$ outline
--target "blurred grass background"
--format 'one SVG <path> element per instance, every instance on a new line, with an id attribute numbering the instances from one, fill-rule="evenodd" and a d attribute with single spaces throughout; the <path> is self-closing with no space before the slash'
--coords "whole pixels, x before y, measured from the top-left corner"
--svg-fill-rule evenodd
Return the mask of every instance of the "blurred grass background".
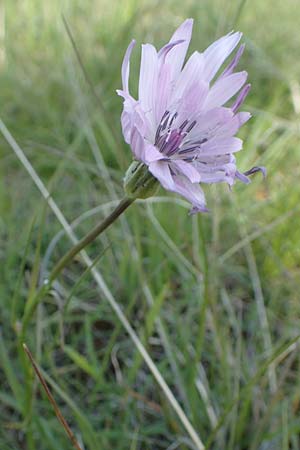
<path id="1" fill-rule="evenodd" d="M 120 68 L 125 49 L 132 38 L 159 46 L 168 40 L 176 27 L 188 16 L 196 19 L 190 51 L 203 49 L 217 37 L 233 29 L 243 31 L 246 51 L 239 66 L 248 70 L 252 89 L 245 106 L 254 116 L 240 133 L 245 142 L 244 150 L 237 155 L 240 169 L 245 170 L 254 165 L 266 165 L 268 172 L 267 180 L 257 175 L 250 186 L 236 184 L 231 194 L 226 186 L 205 186 L 211 214 L 189 217 L 185 201 L 162 191 L 153 201 L 136 204 L 105 234 L 88 249 L 92 257 L 100 257 L 97 267 L 148 349 L 155 362 L 208 448 L 218 450 L 296 450 L 300 448 L 300 390 L 298 337 L 300 312 L 299 291 L 300 246 L 299 207 L 300 21 L 299 1 L 189 0 L 184 3 L 174 0 L 159 1 L 141 0 L 66 0 L 60 1 L 14 0 L 1 5 L 2 23 L 0 111 L 1 117 L 47 186 L 69 222 L 77 221 L 76 233 L 82 235 L 111 210 L 112 203 L 122 196 L 122 177 L 131 159 L 131 152 L 123 141 L 120 126 L 121 99 L 114 92 L 120 85 Z M 64 273 L 52 293 L 40 304 L 29 325 L 26 341 L 46 375 L 57 401 L 84 449 L 146 450 L 195 448 L 125 332 L 89 274 L 77 283 L 85 268 L 76 260 Z M 69 246 L 60 226 L 2 136 L 0 142 L 0 449 L 61 450 L 71 447 L 46 398 L 37 384 L 20 346 L 19 333 L 26 304 L 37 287 L 39 267 L 43 275 Z M 66 18 L 95 91 L 87 84 L 62 21 L 62 12 Z M 132 63 L 132 86 L 136 88 L 139 54 L 136 48 Z"/>

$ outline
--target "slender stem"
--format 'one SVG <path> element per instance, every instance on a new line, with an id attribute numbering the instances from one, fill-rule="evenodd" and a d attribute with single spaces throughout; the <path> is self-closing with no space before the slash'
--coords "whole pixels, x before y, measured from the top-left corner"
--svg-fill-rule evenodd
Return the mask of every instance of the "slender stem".
<path id="1" fill-rule="evenodd" d="M 51 272 L 49 279 L 50 283 L 57 278 L 57 277 L 66 265 L 84 248 L 113 223 L 129 206 L 133 203 L 134 199 L 130 199 L 125 197 L 125 198 L 121 200 L 117 207 L 113 210 L 111 214 L 100 223 L 97 225 L 85 236 L 75 245 L 60 259 Z"/>
<path id="2" fill-rule="evenodd" d="M 40 301 L 49 291 L 53 282 L 58 276 L 64 268 L 70 261 L 88 245 L 92 242 L 118 218 L 133 202 L 135 200 L 126 197 L 120 201 L 120 202 L 110 215 L 97 225 L 85 236 L 79 241 L 60 259 L 51 272 L 49 277 L 30 300 L 27 304 L 22 321 L 22 332 L 19 339 L 25 339 L 26 330 L 33 313 Z"/>

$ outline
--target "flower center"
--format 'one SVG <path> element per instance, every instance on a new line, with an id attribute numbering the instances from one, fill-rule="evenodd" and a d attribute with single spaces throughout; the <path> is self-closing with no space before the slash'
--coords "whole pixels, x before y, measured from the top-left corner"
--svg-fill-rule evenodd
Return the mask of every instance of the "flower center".
<path id="1" fill-rule="evenodd" d="M 184 140 L 188 134 L 194 127 L 196 124 L 195 120 L 191 122 L 188 119 L 184 120 L 180 126 L 172 129 L 172 125 L 178 116 L 177 112 L 171 114 L 170 111 L 165 111 L 156 132 L 155 141 L 154 145 L 158 148 L 160 152 L 169 157 L 177 153 L 182 146 Z"/>

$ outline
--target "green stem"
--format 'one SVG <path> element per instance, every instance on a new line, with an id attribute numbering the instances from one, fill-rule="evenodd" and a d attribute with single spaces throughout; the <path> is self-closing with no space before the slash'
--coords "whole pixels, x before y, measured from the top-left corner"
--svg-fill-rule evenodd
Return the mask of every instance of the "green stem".
<path id="1" fill-rule="evenodd" d="M 20 337 L 23 341 L 25 337 L 26 330 L 33 313 L 40 301 L 49 291 L 53 282 L 59 275 L 62 271 L 74 258 L 82 249 L 92 242 L 116 220 L 134 201 L 135 199 L 124 197 L 110 215 L 97 225 L 85 236 L 76 244 L 60 259 L 51 272 L 49 278 L 38 290 L 34 296 L 27 303 L 22 322 L 22 332 Z"/>
<path id="2" fill-rule="evenodd" d="M 101 223 L 97 225 L 85 236 L 64 255 L 58 262 L 53 269 L 50 274 L 49 281 L 50 283 L 57 278 L 60 273 L 67 264 L 84 248 L 90 243 L 92 242 L 120 216 L 129 206 L 133 203 L 134 199 L 126 198 L 122 199 L 118 205 L 108 217 L 104 219 Z"/>

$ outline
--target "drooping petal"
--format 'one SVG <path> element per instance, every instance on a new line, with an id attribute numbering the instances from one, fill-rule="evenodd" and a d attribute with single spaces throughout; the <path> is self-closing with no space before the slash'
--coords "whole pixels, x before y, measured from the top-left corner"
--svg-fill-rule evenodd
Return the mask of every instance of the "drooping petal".
<path id="1" fill-rule="evenodd" d="M 145 145 L 145 149 L 144 162 L 148 164 L 150 164 L 150 163 L 164 159 L 165 159 L 165 155 L 164 155 L 160 152 L 159 152 L 155 146 L 147 142 Z"/>
<path id="2" fill-rule="evenodd" d="M 123 60 L 121 74 L 122 72 L 122 82 L 123 90 L 127 93 L 129 93 L 128 81 L 129 81 L 130 61 L 130 59 L 131 53 L 136 42 L 135 40 L 132 40 L 127 49 Z"/>
<path id="3" fill-rule="evenodd" d="M 150 164 L 149 167 L 150 172 L 158 179 L 164 188 L 171 191 L 179 194 L 186 198 L 193 206 L 193 212 L 202 211 L 207 211 L 206 206 L 205 197 L 200 185 L 196 183 L 192 183 L 189 179 L 182 175 L 176 175 L 172 176 L 168 163 L 163 161 L 159 161 Z"/>
<path id="4" fill-rule="evenodd" d="M 167 161 L 156 161 L 149 164 L 149 169 L 153 176 L 158 179 L 164 188 L 168 190 L 174 191 L 174 180 L 172 176 L 170 171 L 169 164 Z"/>
<path id="5" fill-rule="evenodd" d="M 133 129 L 130 138 L 130 144 L 134 155 L 137 160 L 143 162 L 148 165 L 153 162 L 158 160 L 165 159 L 165 156 L 157 150 L 157 148 L 146 140 L 137 127 L 133 127 Z"/>
<path id="6" fill-rule="evenodd" d="M 199 173 L 195 167 L 190 163 L 186 162 L 182 160 L 178 160 L 174 159 L 171 163 L 171 168 L 175 167 L 181 174 L 185 176 L 193 183 L 199 183 L 201 179 L 201 177 Z"/>
<path id="7" fill-rule="evenodd" d="M 123 110 L 121 116 L 121 123 L 123 135 L 126 142 L 126 143 L 130 143 L 130 138 L 133 126 L 134 126 L 135 106 L 138 103 L 123 91 L 118 90 L 117 93 L 125 98 L 123 105 Z"/>
<path id="8" fill-rule="evenodd" d="M 139 103 L 135 100 L 128 94 L 123 91 L 117 90 L 118 94 L 124 97 L 123 110 L 121 118 L 122 131 L 126 142 L 130 144 L 131 135 L 133 128 L 137 128 L 140 133 L 143 137 L 149 134 L 150 125 L 144 112 L 141 107 Z"/>
<path id="9" fill-rule="evenodd" d="M 242 34 L 238 32 L 235 33 L 231 33 L 221 38 L 208 47 L 205 51 L 204 54 L 205 61 L 204 76 L 207 81 L 211 81 L 225 60 L 231 53 L 237 45 L 241 38 Z"/>
<path id="10" fill-rule="evenodd" d="M 210 90 L 205 103 L 205 109 L 211 109 L 222 105 L 225 103 L 241 89 L 247 78 L 247 72 L 243 71 L 244 72 L 238 72 L 223 78 L 217 81 Z"/>
<path id="11" fill-rule="evenodd" d="M 191 203 L 193 207 L 190 211 L 191 214 L 198 212 L 207 212 L 205 197 L 202 189 L 199 184 L 190 182 L 185 176 L 175 176 L 174 179 L 174 192 L 178 193 L 187 199 Z"/>
<path id="12" fill-rule="evenodd" d="M 124 109 L 121 115 L 121 123 L 123 135 L 126 143 L 129 144 L 130 144 L 130 139 L 132 128 L 132 117 L 131 113 Z"/>
<path id="13" fill-rule="evenodd" d="M 144 161 L 145 157 L 145 141 L 139 131 L 136 127 L 134 127 L 131 132 L 130 139 L 130 143 L 135 159 L 139 161 Z"/>

